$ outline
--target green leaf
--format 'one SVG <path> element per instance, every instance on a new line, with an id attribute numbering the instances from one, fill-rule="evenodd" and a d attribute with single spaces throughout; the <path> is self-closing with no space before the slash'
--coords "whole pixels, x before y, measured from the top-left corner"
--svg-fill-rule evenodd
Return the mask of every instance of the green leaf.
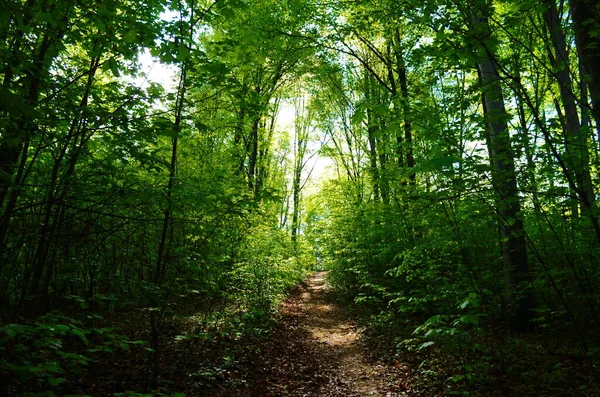
<path id="1" fill-rule="evenodd" d="M 64 373 L 63 369 L 57 362 L 51 361 L 52 362 L 47 362 L 42 365 L 41 368 L 43 370 L 54 373 Z"/>
<path id="2" fill-rule="evenodd" d="M 155 47 L 151 47 L 149 50 L 150 53 L 152 57 L 158 57 L 161 53 L 161 52 L 160 48 Z"/>
<path id="3" fill-rule="evenodd" d="M 476 326 L 479 325 L 479 319 L 477 315 L 473 314 L 468 314 L 460 316 L 459 321 L 464 324 L 471 324 Z"/>
<path id="4" fill-rule="evenodd" d="M 108 67 L 115 78 L 116 77 L 120 77 L 120 72 L 118 68 L 118 64 L 114 58 L 110 58 L 108 61 Z"/>
<path id="5" fill-rule="evenodd" d="M 356 125 L 358 125 L 364 121 L 366 117 L 366 113 L 364 110 L 364 108 L 359 106 L 352 116 L 352 123 Z"/>
<path id="6" fill-rule="evenodd" d="M 131 44 L 131 43 L 135 43 L 137 40 L 137 34 L 136 30 L 132 28 L 126 32 L 123 38 L 124 38 L 125 42 Z"/>
<path id="7" fill-rule="evenodd" d="M 453 382 L 456 383 L 464 380 L 465 378 L 465 376 L 463 375 L 455 375 L 449 378 L 448 379 L 448 380 Z"/>
<path id="8" fill-rule="evenodd" d="M 104 21 L 98 19 L 94 21 L 95 24 L 97 29 L 101 32 L 103 33 L 106 32 L 106 25 L 104 22 Z"/>
<path id="9" fill-rule="evenodd" d="M 85 345 L 88 345 L 89 343 L 88 339 L 87 338 L 83 332 L 81 330 L 74 328 L 72 331 L 72 333 L 80 338 Z"/>
<path id="10" fill-rule="evenodd" d="M 435 344 L 436 343 L 432 341 L 428 341 L 423 343 L 417 348 L 417 350 L 421 350 L 430 346 L 431 346 Z"/>
<path id="11" fill-rule="evenodd" d="M 61 378 L 49 377 L 48 380 L 49 384 L 54 387 L 59 385 L 60 384 L 65 382 L 67 380 L 63 378 Z"/>
<path id="12" fill-rule="evenodd" d="M 176 56 L 177 61 L 181 62 L 185 61 L 188 57 L 190 53 L 189 49 L 185 46 L 184 45 L 180 45 L 178 48 L 177 58 Z"/>

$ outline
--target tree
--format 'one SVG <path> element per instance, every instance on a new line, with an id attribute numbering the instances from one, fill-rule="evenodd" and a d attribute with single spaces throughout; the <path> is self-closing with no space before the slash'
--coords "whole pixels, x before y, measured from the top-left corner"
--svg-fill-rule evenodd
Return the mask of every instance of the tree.
<path id="1" fill-rule="evenodd" d="M 294 160 L 292 182 L 292 212 L 291 235 L 292 241 L 296 242 L 300 227 L 301 192 L 305 184 L 302 179 L 302 176 L 308 161 L 307 152 L 313 120 L 313 110 L 307 106 L 306 97 L 298 95 L 295 105 L 294 136 Z"/>
<path id="2" fill-rule="evenodd" d="M 585 69 L 585 79 L 588 80 L 589 88 L 592 100 L 592 108 L 596 124 L 600 126 L 600 77 L 600 69 L 600 56 L 597 50 L 599 46 L 600 37 L 597 33 L 598 24 L 600 23 L 600 11 L 595 3 L 589 0 L 571 0 L 569 3 L 578 47 L 581 49 L 581 57 L 580 61 Z"/>
<path id="3" fill-rule="evenodd" d="M 478 71 L 482 87 L 482 105 L 487 127 L 486 137 L 492 170 L 492 184 L 497 196 L 496 200 L 505 278 L 505 291 L 507 304 L 516 306 L 514 325 L 518 331 L 531 330 L 532 321 L 533 296 L 529 285 L 530 279 L 524 228 L 515 170 L 514 160 L 507 123 L 508 116 L 505 109 L 500 77 L 497 71 L 496 57 L 490 44 L 490 31 L 487 18 L 491 11 L 486 4 L 473 11 L 473 28 L 479 44 L 483 46 L 485 53 L 478 61 Z"/>

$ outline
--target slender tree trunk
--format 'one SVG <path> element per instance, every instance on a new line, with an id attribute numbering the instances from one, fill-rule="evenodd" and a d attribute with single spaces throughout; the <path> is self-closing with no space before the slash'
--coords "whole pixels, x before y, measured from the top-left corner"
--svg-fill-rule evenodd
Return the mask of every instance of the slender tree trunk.
<path id="1" fill-rule="evenodd" d="M 19 189 L 17 187 L 21 182 L 19 177 L 13 181 L 14 174 L 18 171 L 19 156 L 27 156 L 28 151 L 23 149 L 28 148 L 30 139 L 35 133 L 37 126 L 29 112 L 10 119 L 6 130 L 0 136 L 0 210 L 12 186 L 15 186 L 14 193 L 14 200 L 10 200 L 3 210 L 0 220 L 0 252 L 4 247 L 5 238 L 18 196 Z M 51 40 L 47 32 L 42 41 L 40 49 L 33 66 L 36 70 L 32 73 L 28 91 L 25 102 L 25 106 L 32 110 L 36 108 L 38 104 L 40 91 L 50 63 L 46 58 L 50 48 Z"/>
<path id="2" fill-rule="evenodd" d="M 488 55 L 479 60 L 478 71 L 482 86 L 483 111 L 487 126 L 487 135 L 488 149 L 492 170 L 492 183 L 496 192 L 496 208 L 499 218 L 499 228 L 505 278 L 505 299 L 514 314 L 512 318 L 513 327 L 519 331 L 532 331 L 532 319 L 533 297 L 530 285 L 530 278 L 525 237 L 521 212 L 521 204 L 518 194 L 516 176 L 513 155 L 507 123 L 508 116 L 505 109 L 500 77 L 498 73 L 494 55 L 486 48 Z M 474 31 L 479 32 L 482 46 L 486 47 L 486 40 L 490 33 L 487 17 L 474 13 L 472 17 L 474 25 Z"/>
<path id="3" fill-rule="evenodd" d="M 580 55 L 587 77 L 587 81 L 589 88 L 593 115 L 597 125 L 600 125 L 600 36 L 597 32 L 600 27 L 600 9 L 596 0 L 570 0 L 569 2 L 572 20 L 574 24 L 575 35 L 577 44 L 580 48 L 581 55 Z"/>
<path id="4" fill-rule="evenodd" d="M 239 159 L 239 163 L 236 171 L 236 175 L 242 175 L 245 169 L 246 152 L 245 149 L 244 126 L 246 115 L 246 110 L 244 104 L 242 104 L 237 116 L 237 122 L 235 130 L 234 141 L 234 149 Z"/>
<path id="5" fill-rule="evenodd" d="M 401 132 L 400 127 L 396 132 L 396 147 L 397 165 L 399 169 L 403 168 L 405 163 L 404 158 L 403 150 L 406 131 L 404 128 Z M 398 78 L 400 78 L 401 69 L 404 65 L 399 63 L 401 60 L 401 54 L 399 58 L 398 54 L 401 50 L 400 49 L 400 34 L 398 29 L 396 29 L 395 34 L 395 46 L 396 68 L 396 73 L 398 74 Z M 397 85 L 394 78 L 393 91 L 395 105 L 400 105 L 397 109 L 403 109 L 403 105 L 398 103 Z M 403 100 L 400 98 L 400 102 Z"/>
<path id="6" fill-rule="evenodd" d="M 160 284 L 164 278 L 165 270 L 165 253 L 167 250 L 167 237 L 172 214 L 172 193 L 175 182 L 177 170 L 177 157 L 178 141 L 181 129 L 182 114 L 186 90 L 186 84 L 187 70 L 185 61 L 181 68 L 181 73 L 175 110 L 175 118 L 173 126 L 173 134 L 171 150 L 171 158 L 169 170 L 169 177 L 166 194 L 167 204 L 164 214 L 160 243 L 159 242 L 154 279 L 155 284 Z"/>
<path id="7" fill-rule="evenodd" d="M 369 149 L 369 153 L 370 167 L 373 180 L 373 193 L 375 202 L 380 202 L 380 193 L 379 189 L 380 179 L 379 171 L 377 163 L 377 152 L 375 134 L 375 127 L 371 124 L 373 123 L 372 118 L 373 117 L 370 111 L 367 112 L 369 113 L 368 120 L 368 126 L 367 130 L 368 134 Z"/>
<path id="8" fill-rule="evenodd" d="M 256 196 L 258 195 L 257 187 L 256 182 L 256 175 L 258 154 L 259 144 L 259 130 L 261 115 L 255 113 L 250 134 L 249 141 L 249 150 L 248 157 L 249 155 L 247 178 L 248 176 L 248 186 L 251 192 Z"/>
<path id="9" fill-rule="evenodd" d="M 588 85 L 586 81 L 588 77 L 586 74 L 582 59 L 582 53 L 581 46 L 577 44 L 578 62 L 579 88 L 580 95 L 579 108 L 581 116 L 581 128 L 584 129 L 590 128 L 593 124 L 590 119 L 590 111 L 591 109 L 588 94 Z M 597 137 L 600 137 L 600 126 L 598 123 L 596 126 Z M 598 150 L 597 148 L 594 150 Z"/>
<path id="10" fill-rule="evenodd" d="M 363 75 L 364 81 L 364 92 L 368 105 L 366 110 L 367 116 L 367 129 L 369 148 L 369 152 L 370 170 L 373 181 L 373 195 L 375 203 L 380 201 L 380 176 L 377 161 L 377 151 L 375 134 L 377 129 L 375 117 L 370 107 L 376 102 L 374 97 L 371 77 L 366 67 Z"/>
<path id="11" fill-rule="evenodd" d="M 40 33 L 41 41 L 36 54 L 27 54 L 32 60 L 22 80 L 28 81 L 27 88 L 22 93 L 26 110 L 13 116 L 9 111 L 8 123 L 5 130 L 0 133 L 0 208 L 1 210 L 13 182 L 13 178 L 18 167 L 19 159 L 24 147 L 28 146 L 29 140 L 36 132 L 37 126 L 32 113 L 36 111 L 39 101 L 39 95 L 50 70 L 52 59 L 57 55 L 55 49 L 57 44 L 62 38 L 67 27 L 68 17 L 70 5 L 67 5 L 61 20 L 57 26 L 46 25 L 44 32 Z M 23 28 L 19 28 L 14 39 L 12 53 L 15 58 L 26 58 L 25 54 L 20 54 L 22 44 L 25 33 Z M 9 91 L 14 77 L 12 59 L 5 62 L 3 81 L 3 89 Z M 24 9 L 23 23 L 27 24 L 32 17 L 30 10 L 36 2 L 29 0 Z M 7 218 L 12 216 L 13 207 L 6 206 L 2 215 L 0 222 L 8 222 Z M 57 5 L 50 6 L 50 12 L 56 12 Z M 0 235 L 0 251 L 2 248 L 3 240 Z"/>
<path id="12" fill-rule="evenodd" d="M 271 165 L 272 157 L 270 151 L 274 135 L 280 99 L 278 97 L 275 102 L 275 106 L 273 112 L 270 116 L 269 125 L 268 130 L 265 124 L 264 129 L 267 133 L 263 144 L 259 151 L 257 179 L 257 190 L 260 191 L 265 183 L 267 182 Z"/>
<path id="13" fill-rule="evenodd" d="M 292 241 L 295 242 L 299 233 L 300 223 L 300 216 L 303 183 L 302 185 L 302 173 L 304 169 L 309 137 L 309 132 L 312 121 L 312 117 L 311 110 L 307 108 L 305 96 L 301 96 L 296 103 L 294 147 L 294 168 L 292 186 L 292 222 L 291 227 Z"/>
<path id="14" fill-rule="evenodd" d="M 14 171 L 17 167 L 19 156 L 31 136 L 31 131 L 26 131 L 27 127 L 31 128 L 33 121 L 30 116 L 21 115 L 13 116 L 7 111 L 8 123 L 5 130 L 0 136 L 0 210 L 1 210 L 10 188 Z M 39 94 L 40 85 L 45 75 L 45 70 L 44 66 L 49 64 L 45 59 L 51 43 L 47 31 L 43 36 L 39 52 L 29 73 L 30 82 L 28 92 L 24 94 L 26 98 L 25 105 L 33 109 L 37 106 Z M 14 75 L 14 59 L 25 58 L 25 54 L 20 54 L 24 36 L 24 27 L 19 27 L 15 33 L 10 58 L 4 60 L 2 89 L 9 93 Z M 23 15 L 21 16 L 23 25 L 27 26 L 33 15 L 33 7 L 36 0 L 28 0 L 22 9 Z M 4 221 L 5 216 L 9 217 L 12 209 L 7 207 L 0 221 Z M 0 249 L 2 246 L 3 238 L 0 238 Z"/>
<path id="15" fill-rule="evenodd" d="M 398 79 L 400 83 L 401 102 L 403 118 L 404 145 L 406 160 L 406 165 L 410 171 L 409 177 L 412 185 L 415 183 L 416 176 L 412 169 L 415 165 L 413 150 L 412 127 L 409 100 L 408 84 L 407 79 L 406 70 L 401 50 L 397 49 L 396 53 L 397 61 L 397 69 Z"/>
<path id="16" fill-rule="evenodd" d="M 387 205 L 390 204 L 390 194 L 389 181 L 387 177 L 387 157 L 384 149 L 386 146 L 382 139 L 376 139 L 376 145 L 379 149 L 376 151 L 378 152 L 379 168 L 380 190 L 382 202 Z"/>
<path id="17" fill-rule="evenodd" d="M 292 242 L 296 242 L 299 229 L 300 202 L 300 186 L 301 170 L 297 166 L 294 171 L 294 175 L 292 187 L 293 192 L 292 193 L 292 212 L 291 235 Z"/>
<path id="18" fill-rule="evenodd" d="M 100 57 L 95 57 L 90 60 L 90 68 L 85 88 L 80 100 L 79 105 L 68 132 L 62 149 L 54 163 L 44 201 L 46 202 L 44 216 L 41 225 L 36 253 L 31 272 L 31 283 L 29 287 L 29 295 L 33 298 L 26 310 L 31 314 L 37 311 L 43 311 L 50 308 L 40 306 L 49 304 L 47 297 L 49 287 L 55 264 L 53 260 L 49 260 L 51 249 L 55 242 L 60 221 L 60 217 L 64 210 L 64 204 L 78 160 L 85 145 L 91 136 L 87 134 L 86 119 L 84 112 L 87 107 L 94 81 L 94 77 L 100 63 Z M 65 158 L 69 159 L 65 171 L 61 174 Z M 40 284 L 45 273 L 44 282 Z"/>
<path id="19" fill-rule="evenodd" d="M 552 62 L 558 84 L 565 117 L 567 162 L 571 169 L 577 183 L 580 201 L 583 210 L 590 209 L 594 206 L 595 196 L 589 169 L 589 154 L 585 132 L 581 127 L 578 115 L 578 108 L 571 80 L 571 69 L 569 63 L 565 38 L 561 26 L 556 4 L 552 0 L 547 2 L 547 8 L 544 14 L 544 19 L 548 27 L 554 52 L 550 58 Z"/>
<path id="20" fill-rule="evenodd" d="M 523 136 L 523 143 L 524 153 L 526 160 L 526 172 L 529 188 L 532 193 L 533 204 L 537 212 L 541 212 L 538 190 L 538 184 L 536 178 L 536 171 L 537 167 L 534 158 L 535 139 L 531 143 L 529 136 L 531 132 L 528 126 L 525 113 L 525 107 L 522 98 L 518 97 L 516 98 L 519 120 Z"/>
<path id="21" fill-rule="evenodd" d="M 303 144 L 302 140 L 303 118 L 300 117 L 301 110 L 304 111 L 303 101 L 297 101 L 301 102 L 296 104 L 294 130 L 295 134 L 294 141 L 294 167 L 292 185 L 292 211 L 291 234 L 292 242 L 296 242 L 299 225 L 300 186 L 303 160 L 301 154 L 303 154 L 302 148 Z"/>

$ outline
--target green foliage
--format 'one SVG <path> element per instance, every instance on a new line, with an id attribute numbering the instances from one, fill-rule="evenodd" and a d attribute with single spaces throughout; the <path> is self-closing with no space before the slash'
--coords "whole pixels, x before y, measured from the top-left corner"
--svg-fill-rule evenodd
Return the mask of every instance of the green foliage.
<path id="1" fill-rule="evenodd" d="M 210 2 L 120 1 L 72 2 L 50 1 L 6 2 L 0 12 L 0 234 L 0 371 L 49 394 L 67 387 L 69 376 L 93 364 L 93 355 L 131 349 L 133 343 L 115 330 L 94 326 L 104 315 L 138 310 L 165 328 L 179 316 L 203 317 L 187 340 L 238 339 L 251 332 L 262 333 L 287 289 L 305 276 L 308 268 L 328 269 L 330 282 L 342 298 L 359 309 L 373 328 L 397 333 L 398 349 L 447 349 L 464 358 L 475 355 L 476 347 L 460 351 L 482 332 L 506 328 L 519 315 L 549 335 L 563 335 L 590 362 L 596 353 L 600 275 L 597 197 L 599 156 L 592 127 L 597 117 L 597 80 L 584 56 L 595 44 L 583 45 L 580 38 L 597 38 L 595 28 L 569 9 L 549 22 L 554 3 L 502 2 L 369 2 L 310 3 L 294 0 L 233 0 Z M 310 151 L 333 162 L 318 192 L 307 198 Z M 307 112 L 297 110 L 295 134 L 276 123 L 282 108 L 307 97 Z M 448 377 L 449 382 L 470 383 L 479 368 L 465 358 L 461 373 Z M 148 53 L 173 82 L 154 82 L 142 55 Z M 147 341 L 158 344 L 160 327 L 151 324 Z M 536 300 L 533 311 L 519 308 L 531 295 Z M 487 61 L 493 66 L 493 78 L 480 72 Z M 518 255 L 526 270 L 509 263 Z M 149 345 L 145 353 L 159 355 L 160 349 Z M 519 240 L 522 249 L 512 250 L 509 243 Z M 191 302 L 184 316 L 180 302 Z M 489 104 L 502 111 L 489 114 Z"/>
<path id="2" fill-rule="evenodd" d="M 293 245 L 287 234 L 280 230 L 262 226 L 251 229 L 247 238 L 243 242 L 237 255 L 245 261 L 235 263 L 229 275 L 230 279 L 230 290 L 237 301 L 242 301 L 248 306 L 252 316 L 265 316 L 272 313 L 288 288 L 300 281 L 306 276 L 307 263 L 303 263 L 300 257 L 295 255 Z"/>
<path id="3" fill-rule="evenodd" d="M 140 341 L 128 341 L 123 336 L 118 334 L 111 328 L 91 328 L 87 327 L 79 321 L 56 313 L 49 313 L 32 322 L 16 324 L 11 322 L 0 327 L 0 372 L 5 379 L 11 379 L 29 387 L 34 390 L 45 389 L 50 393 L 68 389 L 69 379 L 82 373 L 94 360 L 93 355 L 99 352 L 106 353 L 113 353 L 119 349 L 129 351 L 130 345 L 144 343 Z"/>

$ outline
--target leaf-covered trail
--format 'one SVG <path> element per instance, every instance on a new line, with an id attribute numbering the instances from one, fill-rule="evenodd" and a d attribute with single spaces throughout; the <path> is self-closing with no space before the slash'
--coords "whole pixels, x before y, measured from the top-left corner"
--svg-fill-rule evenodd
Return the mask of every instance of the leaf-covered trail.
<path id="1" fill-rule="evenodd" d="M 354 325 L 340 307 L 330 301 L 324 272 L 317 272 L 307 279 L 305 283 L 292 293 L 282 308 L 282 317 L 277 328 L 262 351 L 252 360 L 253 366 L 247 379 L 234 390 L 229 389 L 222 395 L 257 396 L 390 396 L 388 397 L 407 395 L 398 369 L 385 365 L 371 362 L 359 342 L 359 336 Z"/>
<path id="2" fill-rule="evenodd" d="M 333 369 L 340 381 L 351 391 L 363 395 L 377 395 L 376 371 L 365 359 L 362 348 L 358 343 L 358 336 L 353 325 L 339 313 L 339 308 L 326 301 L 325 296 L 327 289 L 324 273 L 317 273 L 308 280 L 307 291 L 302 293 L 301 308 L 305 316 L 305 321 L 304 325 L 314 339 L 325 351 L 323 356 L 332 356 Z"/>

